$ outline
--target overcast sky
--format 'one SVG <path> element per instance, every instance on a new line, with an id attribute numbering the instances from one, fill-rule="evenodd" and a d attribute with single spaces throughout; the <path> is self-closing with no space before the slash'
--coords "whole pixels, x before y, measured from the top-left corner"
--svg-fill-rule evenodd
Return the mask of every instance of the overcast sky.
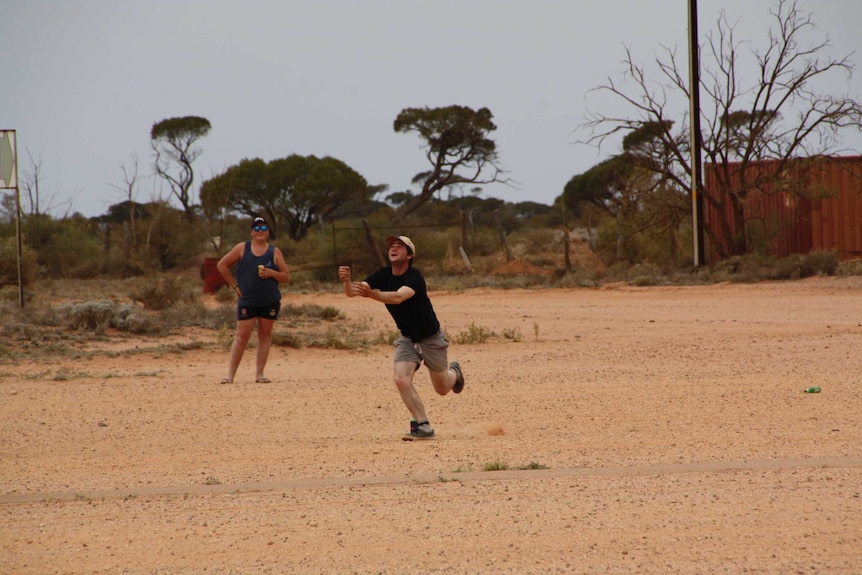
<path id="1" fill-rule="evenodd" d="M 141 175 L 137 202 L 169 194 L 152 175 L 151 126 L 164 118 L 192 115 L 208 118 L 213 130 L 199 143 L 203 153 L 195 163 L 197 185 L 245 158 L 277 159 L 291 154 L 332 156 L 345 162 L 373 184 L 387 184 L 390 191 L 414 190 L 411 177 L 428 168 L 416 134 L 395 134 L 391 124 L 403 108 L 460 105 L 490 108 L 498 128 L 493 134 L 503 166 L 520 187 L 486 186 L 484 197 L 551 204 L 570 178 L 620 150 L 611 145 L 600 150 L 576 143 L 587 112 L 617 111 L 616 103 L 589 91 L 611 77 L 619 80 L 626 45 L 639 63 L 650 64 L 662 45 L 678 49 L 681 62 L 687 67 L 687 0 L 63 0 L 0 0 L 0 37 L 4 41 L 0 69 L 0 129 L 17 129 L 19 181 L 32 171 L 32 160 L 39 163 L 43 207 L 58 215 L 79 212 L 89 217 L 104 214 L 110 205 L 124 201 L 122 164 L 130 168 L 136 154 Z M 799 0 L 799 5 L 831 40 L 830 56 L 841 57 L 856 51 L 852 58 L 860 66 L 862 2 L 858 0 Z M 736 38 L 763 43 L 771 20 L 769 0 L 698 0 L 700 35 L 712 30 L 721 9 L 737 25 Z M 862 100 L 862 67 L 850 81 L 838 74 L 830 92 Z M 847 145 L 860 154 L 858 137 Z"/>

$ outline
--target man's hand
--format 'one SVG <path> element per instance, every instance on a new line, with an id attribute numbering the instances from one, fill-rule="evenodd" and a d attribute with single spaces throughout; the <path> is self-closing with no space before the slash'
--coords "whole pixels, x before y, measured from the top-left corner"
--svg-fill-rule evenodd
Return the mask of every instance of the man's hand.
<path id="1" fill-rule="evenodd" d="M 345 283 L 350 282 L 351 278 L 351 272 L 349 266 L 339 266 L 338 270 L 338 274 L 339 280 Z"/>
<path id="2" fill-rule="evenodd" d="M 374 291 L 369 285 L 364 282 L 353 282 L 351 286 L 354 295 L 365 297 L 371 297 Z"/>
<path id="3" fill-rule="evenodd" d="M 349 266 L 339 266 L 338 271 L 338 276 L 343 285 L 345 295 L 349 297 L 354 297 L 361 294 L 357 291 L 356 287 L 357 283 L 351 281 L 351 271 Z"/>

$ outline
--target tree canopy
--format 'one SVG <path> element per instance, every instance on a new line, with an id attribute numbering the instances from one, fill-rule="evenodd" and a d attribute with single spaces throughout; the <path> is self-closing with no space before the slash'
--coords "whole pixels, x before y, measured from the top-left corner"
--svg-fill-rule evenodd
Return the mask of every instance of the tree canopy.
<path id="1" fill-rule="evenodd" d="M 414 182 L 422 186 L 421 192 L 396 210 L 394 219 L 399 220 L 411 213 L 442 189 L 463 184 L 486 184 L 494 182 L 509 182 L 500 166 L 495 142 L 487 136 L 497 128 L 493 121 L 493 115 L 487 107 L 476 110 L 463 106 L 454 105 L 440 108 L 407 108 L 401 111 L 392 125 L 396 133 L 416 132 L 423 141 L 426 158 L 431 166 L 430 170 L 420 173 L 414 178 Z"/>
<path id="2" fill-rule="evenodd" d="M 223 209 L 234 211 L 250 216 L 264 215 L 272 225 L 274 237 L 284 228 L 291 239 L 300 240 L 306 236 L 309 226 L 318 218 L 327 216 L 347 203 L 367 201 L 373 188 L 369 188 L 365 178 L 340 160 L 330 157 L 303 156 L 294 154 L 285 158 L 273 160 L 267 163 L 260 159 L 244 159 L 238 164 L 229 168 L 223 173 L 203 183 L 201 187 L 201 201 L 207 214 L 212 215 Z"/>
<path id="3" fill-rule="evenodd" d="M 564 203 L 574 214 L 579 215 L 583 204 L 587 203 L 609 212 L 613 211 L 612 202 L 628 185 L 628 181 L 635 168 L 635 163 L 630 154 L 621 154 L 610 158 L 600 163 L 581 174 L 572 177 L 566 184 L 562 195 Z"/>
<path id="4" fill-rule="evenodd" d="M 168 182 L 173 196 L 180 202 L 189 222 L 195 220 L 194 204 L 191 195 L 194 173 L 192 165 L 202 151 L 193 147 L 197 141 L 207 135 L 211 128 L 210 122 L 205 118 L 194 116 L 185 116 L 166 119 L 156 123 L 152 127 L 150 137 L 155 156 L 154 166 L 157 174 Z M 171 169 L 175 163 L 175 172 Z"/>

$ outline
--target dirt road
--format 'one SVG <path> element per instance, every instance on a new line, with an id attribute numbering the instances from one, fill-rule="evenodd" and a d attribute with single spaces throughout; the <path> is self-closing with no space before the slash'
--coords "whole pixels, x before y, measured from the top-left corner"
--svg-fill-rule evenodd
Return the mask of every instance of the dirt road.
<path id="1" fill-rule="evenodd" d="M 165 351 L 156 340 L 123 340 L 109 345 L 130 351 L 61 362 L 3 364 L 0 380 L 0 573 L 362 573 L 862 573 L 862 277 L 742 285 L 554 290 L 478 290 L 432 293 L 432 301 L 451 340 L 476 327 L 494 334 L 486 343 L 453 344 L 449 355 L 463 365 L 468 384 L 461 395 L 435 396 L 423 367 L 416 380 L 438 438 L 423 442 L 401 442 L 409 418 L 391 382 L 391 349 L 380 345 L 364 351 L 275 348 L 267 372 L 274 383 L 253 384 L 252 354 L 247 354 L 234 385 L 220 385 L 228 353 L 208 340 L 199 350 Z M 288 288 L 285 302 L 331 305 L 374 329 L 392 331 L 391 320 L 379 303 L 332 294 L 295 295 Z M 214 335 L 192 330 L 176 338 L 203 341 Z M 802 393 L 816 384 L 820 394 Z"/>

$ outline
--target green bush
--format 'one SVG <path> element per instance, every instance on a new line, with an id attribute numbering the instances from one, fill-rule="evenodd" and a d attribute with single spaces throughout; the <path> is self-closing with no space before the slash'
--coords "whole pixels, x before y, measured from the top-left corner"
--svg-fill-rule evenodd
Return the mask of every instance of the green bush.
<path id="1" fill-rule="evenodd" d="M 836 274 L 843 276 L 857 276 L 862 275 L 862 259 L 858 259 L 842 262 L 841 262 L 836 270 Z"/>
<path id="2" fill-rule="evenodd" d="M 823 274 L 828 275 L 836 275 L 840 262 L 837 252 L 831 251 L 813 251 L 802 257 L 802 271 L 806 276 Z"/>
<path id="3" fill-rule="evenodd" d="M 503 461 L 498 458 L 494 460 L 483 465 L 482 468 L 483 471 L 498 471 L 505 470 L 509 469 L 509 465 L 504 461 Z"/>
<path id="4" fill-rule="evenodd" d="M 767 260 L 762 256 L 754 254 L 743 256 L 733 256 L 717 263 L 712 269 L 715 281 L 728 281 L 740 283 L 753 283 L 763 279 L 763 271 L 767 264 Z"/>
<path id="5" fill-rule="evenodd" d="M 665 284 L 667 280 L 657 265 L 650 263 L 642 263 L 631 267 L 627 274 L 631 285 L 638 286 L 653 286 Z"/>
<path id="6" fill-rule="evenodd" d="M 197 255 L 206 249 L 211 249 L 206 230 L 198 225 L 188 223 L 185 214 L 168 206 L 158 205 L 152 209 L 152 217 L 141 221 L 137 229 L 138 237 L 134 239 L 134 253 L 136 258 L 150 269 L 167 270 Z M 115 232 L 113 244 L 115 250 L 122 251 L 121 246 L 122 234 Z"/>
<path id="7" fill-rule="evenodd" d="M 217 290 L 215 294 L 216 301 L 223 304 L 228 304 L 236 302 L 236 291 L 227 285 L 223 285 Z"/>
<path id="8" fill-rule="evenodd" d="M 571 272 L 564 272 L 559 275 L 558 287 L 564 288 L 583 287 L 595 287 L 599 284 L 598 273 L 594 270 L 582 267 L 577 267 Z"/>
<path id="9" fill-rule="evenodd" d="M 131 295 L 132 299 L 143 304 L 145 308 L 152 310 L 162 310 L 181 302 L 195 304 L 199 302 L 200 297 L 197 290 L 197 284 L 191 285 L 187 281 L 175 276 L 164 276 L 154 277 L 150 276 L 142 279 L 137 288 L 133 290 Z"/>
<path id="10" fill-rule="evenodd" d="M 515 327 L 516 328 L 504 328 L 502 331 L 502 335 L 505 339 L 509 339 L 515 342 L 520 342 L 522 339 L 522 334 L 519 328 Z"/>
<path id="11" fill-rule="evenodd" d="M 18 260 L 17 237 L 13 235 L 5 238 L 0 238 L 0 283 L 14 284 L 18 285 Z M 23 285 L 30 285 L 36 275 L 38 264 L 35 252 L 25 245 L 22 249 L 22 259 L 21 263 L 22 273 L 22 281 Z"/>
<path id="12" fill-rule="evenodd" d="M 454 341 L 457 344 L 484 343 L 487 341 L 492 334 L 491 331 L 486 328 L 471 323 L 466 330 L 461 332 L 455 336 Z"/>
<path id="13" fill-rule="evenodd" d="M 835 275 L 839 264 L 836 252 L 815 251 L 804 255 L 792 255 L 775 261 L 768 275 L 769 279 L 797 279 L 819 275 Z"/>
<path id="14" fill-rule="evenodd" d="M 98 224 L 79 216 L 61 220 L 55 220 L 45 214 L 28 216 L 24 221 L 23 226 L 26 243 L 35 253 L 41 275 L 56 277 L 79 279 L 90 278 L 101 273 L 100 263 L 104 257 L 106 248 L 103 244 L 103 234 Z"/>

